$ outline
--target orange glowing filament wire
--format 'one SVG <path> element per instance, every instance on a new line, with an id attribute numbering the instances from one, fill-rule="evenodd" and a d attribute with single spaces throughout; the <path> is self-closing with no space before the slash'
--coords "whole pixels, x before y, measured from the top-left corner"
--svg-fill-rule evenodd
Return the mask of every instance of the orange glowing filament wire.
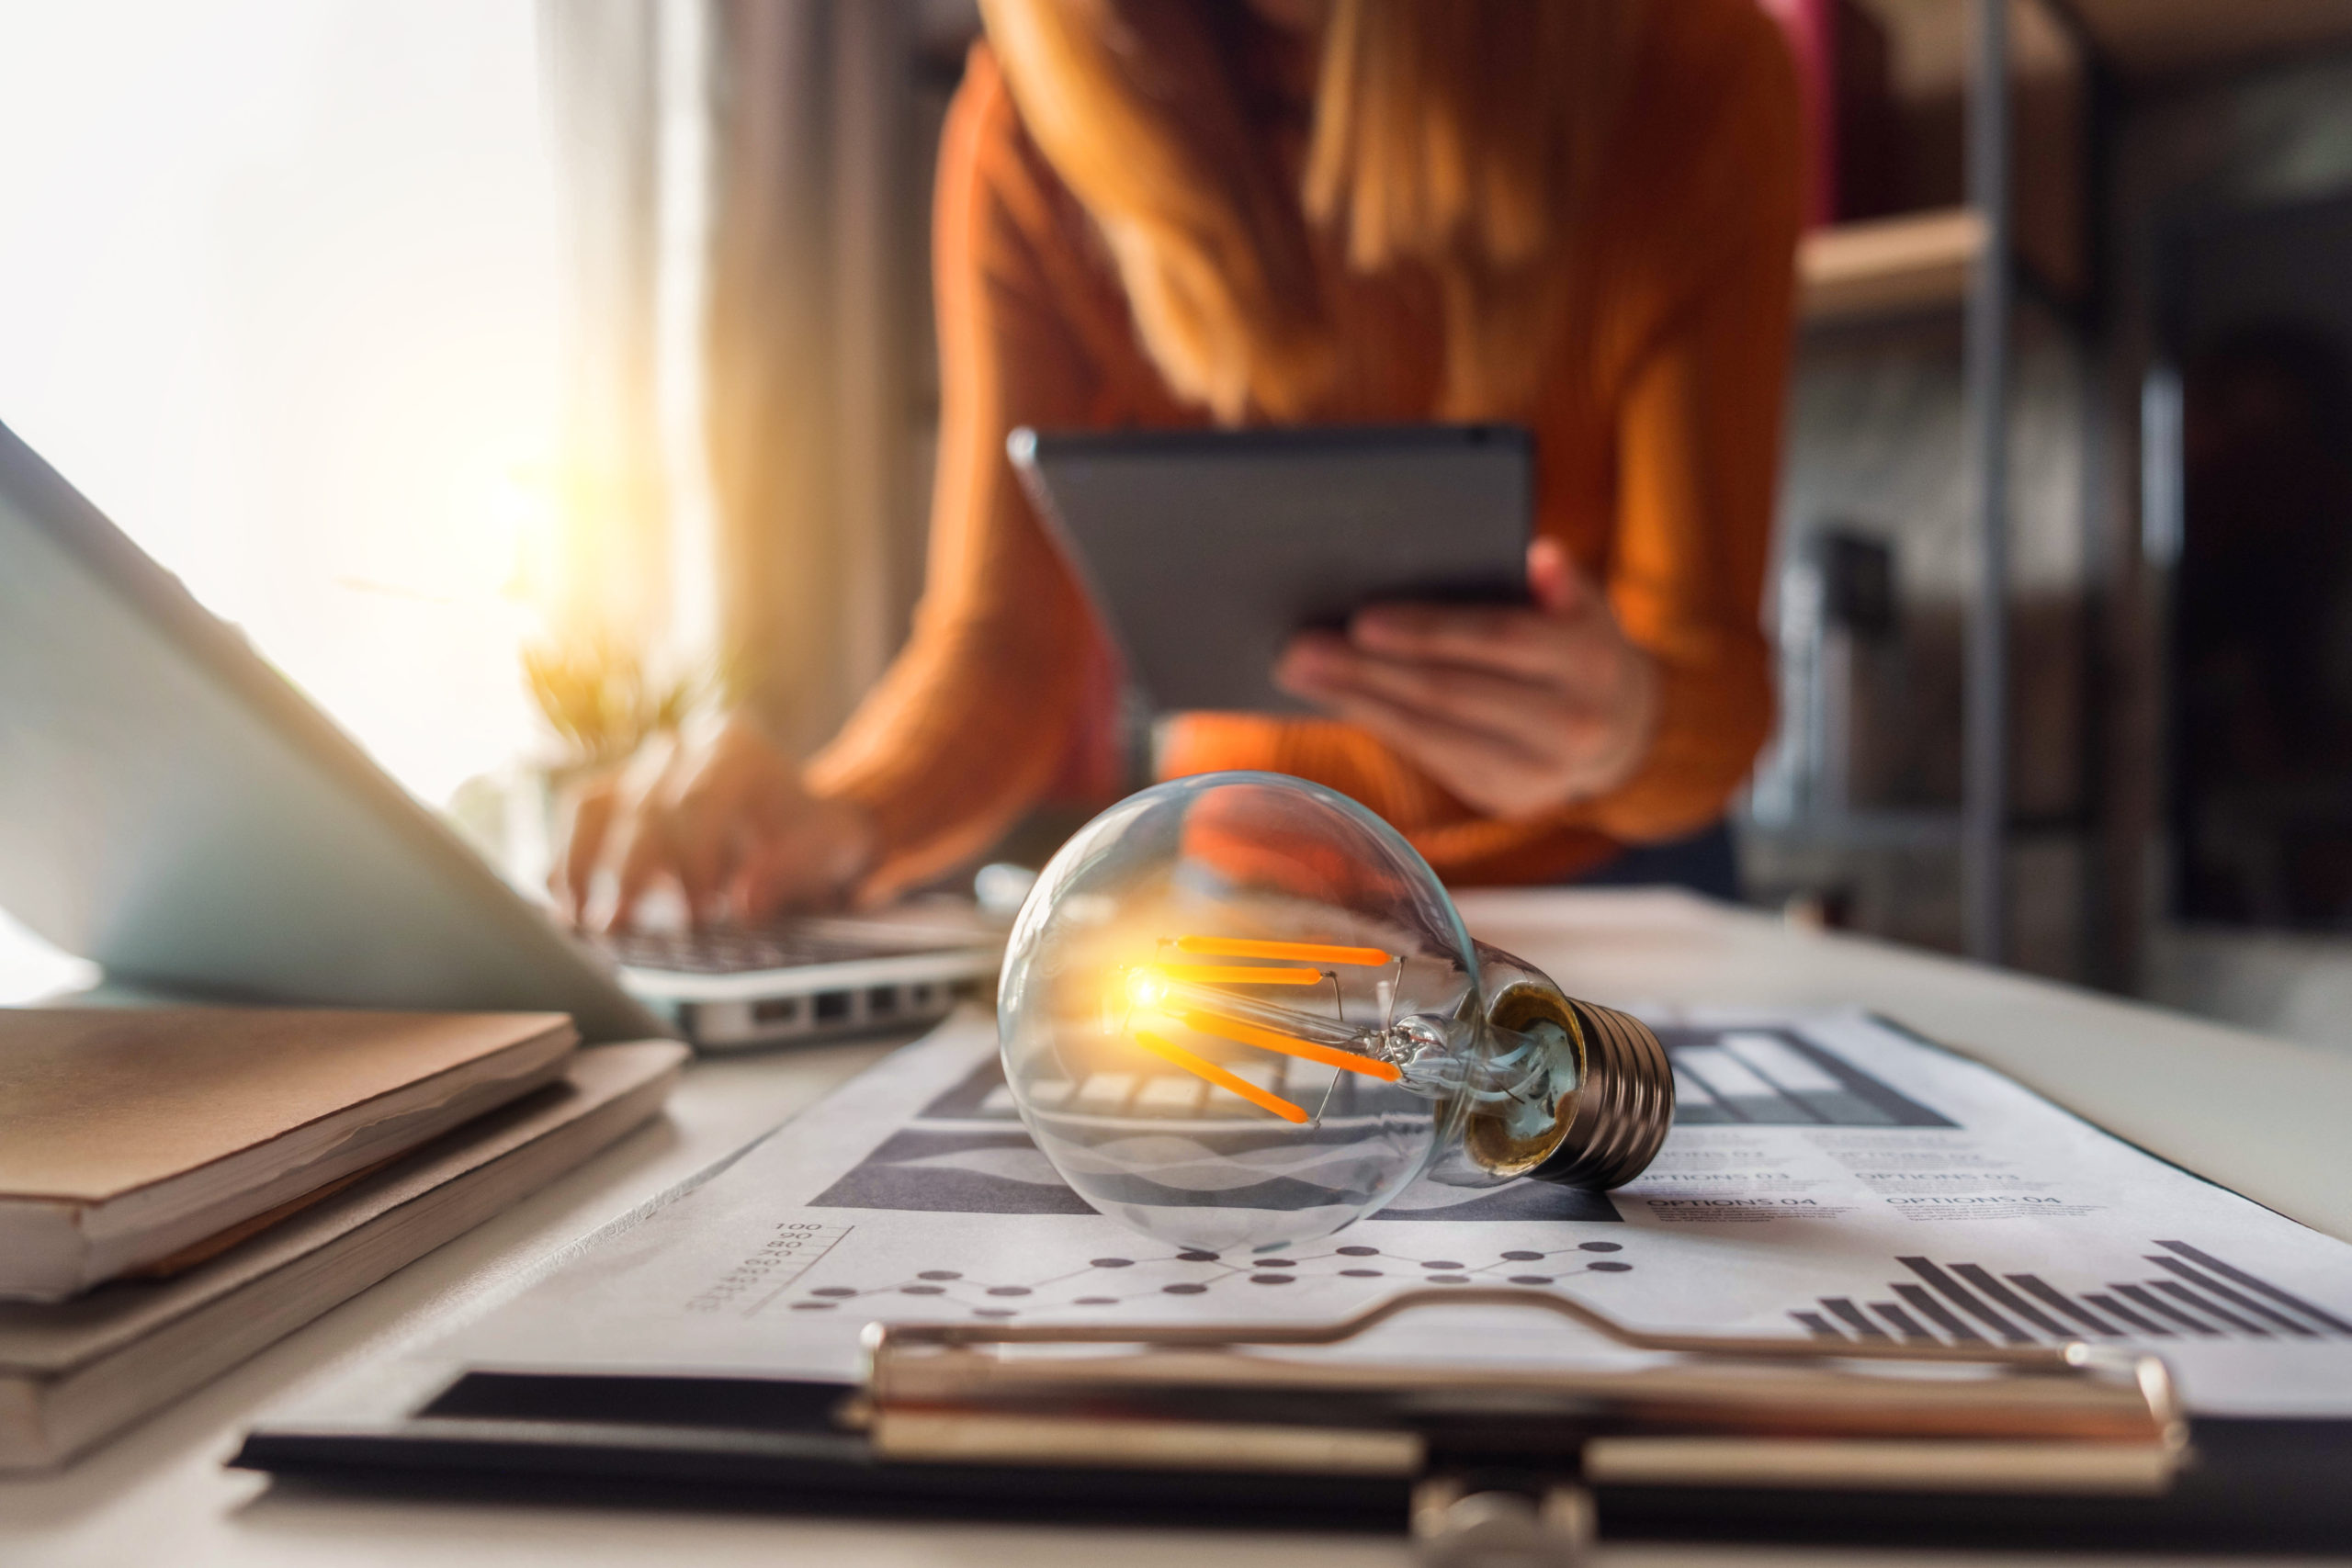
<path id="1" fill-rule="evenodd" d="M 1312 1043 L 1201 1010 L 1170 1008 L 1168 1014 L 1194 1031 L 1224 1039 L 1314 1061 L 1388 1082 L 1399 1081 L 1402 1075 L 1397 1066 L 1340 1049 Z"/>
<path id="2" fill-rule="evenodd" d="M 1306 1125 L 1311 1119 L 1305 1110 L 1188 1051 L 1145 1029 L 1132 1029 L 1130 1038 L 1154 1055 L 1291 1122 Z"/>
<path id="3" fill-rule="evenodd" d="M 1163 979 L 1197 984 L 1232 984 L 1309 987 L 1321 985 L 1326 977 L 1318 970 L 1289 967 L 1206 964 L 1160 964 L 1153 965 L 1148 974 Z"/>
<path id="4" fill-rule="evenodd" d="M 1392 955 L 1377 948 L 1244 939 L 1185 936 L 1175 939 L 1174 945 L 1181 953 L 1203 956 L 1285 960 L 1361 966 L 1384 966 L 1395 961 Z"/>

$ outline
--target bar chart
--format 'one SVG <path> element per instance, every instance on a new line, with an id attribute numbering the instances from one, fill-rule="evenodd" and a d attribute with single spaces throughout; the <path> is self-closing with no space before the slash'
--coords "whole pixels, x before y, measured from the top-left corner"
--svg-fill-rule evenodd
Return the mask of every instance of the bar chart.
<path id="1" fill-rule="evenodd" d="M 1664 1028 L 1657 1031 L 1674 1068 L 1677 1124 L 1952 1129 L 1956 1123 L 1789 1029 Z M 1155 1073 L 1148 1066 L 1130 1070 L 1089 1072 L 1067 1082 L 1040 1084 L 1031 1089 L 1033 1101 L 1107 1116 L 1152 1121 L 1206 1121 L 1249 1113 L 1249 1107 L 1185 1073 Z M 1317 1062 L 1273 1059 L 1225 1064 L 1230 1071 L 1326 1116 L 1345 1118 L 1356 1111 L 1352 1078 Z M 925 1109 L 925 1121 L 1017 1124 L 1018 1114 L 993 1056 Z"/>
<path id="2" fill-rule="evenodd" d="M 1677 1096 L 1676 1121 L 1679 1125 L 1833 1126 L 1854 1128 L 1952 1128 L 1957 1124 L 1790 1029 L 1708 1029 L 1667 1027 L 1657 1032 L 1673 1066 Z"/>
<path id="3" fill-rule="evenodd" d="M 1997 1272 L 1974 1262 L 1941 1262 L 1916 1255 L 1893 1259 L 1908 1277 L 1889 1280 L 1883 1301 L 1829 1295 L 1789 1315 L 1815 1337 L 1856 1343 L 2031 1344 L 2074 1340 L 2352 1339 L 2352 1321 L 2195 1246 L 2177 1240 L 2158 1240 L 2138 1261 L 2150 1269 L 2144 1276 L 2067 1291 L 2031 1272 Z"/>

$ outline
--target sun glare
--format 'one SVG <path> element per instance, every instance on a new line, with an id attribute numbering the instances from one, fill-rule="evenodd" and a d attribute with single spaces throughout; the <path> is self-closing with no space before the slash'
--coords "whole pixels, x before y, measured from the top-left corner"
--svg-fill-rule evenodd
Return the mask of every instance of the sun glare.
<path id="1" fill-rule="evenodd" d="M 515 662 L 548 544 L 558 385 L 555 222 L 542 134 L 532 0 L 107 0 L 0 7 L 0 138 L 18 154 L 0 162 L 0 417 L 322 704 L 413 789 L 437 805 L 467 776 L 511 760 L 533 734 Z"/>

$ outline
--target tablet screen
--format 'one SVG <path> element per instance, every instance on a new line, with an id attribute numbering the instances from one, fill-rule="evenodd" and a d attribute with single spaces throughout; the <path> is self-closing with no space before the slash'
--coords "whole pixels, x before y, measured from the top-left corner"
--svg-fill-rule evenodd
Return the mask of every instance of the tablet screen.
<path id="1" fill-rule="evenodd" d="M 1380 601 L 1523 602 L 1533 502 L 1532 441 L 1525 430 L 1490 424 L 1267 430 L 1087 433 L 1013 432 L 1008 449 L 1050 530 L 1057 534 L 1135 679 L 1156 711 L 1310 711 L 1272 683 L 1271 671 L 1284 643 L 1300 628 L 1342 626 L 1355 609 Z"/>

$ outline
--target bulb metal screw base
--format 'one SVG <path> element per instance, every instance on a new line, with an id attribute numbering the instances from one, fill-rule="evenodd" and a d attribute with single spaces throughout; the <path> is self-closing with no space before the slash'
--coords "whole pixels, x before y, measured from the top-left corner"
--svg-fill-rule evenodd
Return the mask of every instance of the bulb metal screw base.
<path id="1" fill-rule="evenodd" d="M 1672 1123 L 1674 1109 L 1673 1077 L 1665 1051 L 1654 1033 L 1638 1021 L 1614 1010 L 1563 997 L 1567 1010 L 1577 1021 L 1584 1071 L 1575 1110 L 1565 1137 L 1552 1156 L 1528 1173 L 1532 1179 L 1575 1187 L 1603 1190 L 1623 1186 L 1637 1178 L 1656 1157 Z"/>
<path id="2" fill-rule="evenodd" d="M 1532 964 L 1481 943 L 1478 954 L 1490 988 L 1486 1021 L 1494 1029 L 1526 1034 L 1535 1023 L 1549 1023 L 1564 1057 L 1555 1075 L 1564 1089 L 1555 1099 L 1550 1124 L 1533 1133 L 1513 1129 L 1497 1115 L 1473 1115 L 1464 1130 L 1464 1152 L 1494 1177 L 1526 1177 L 1566 1186 L 1600 1190 L 1624 1185 L 1638 1177 L 1655 1158 L 1672 1123 L 1675 1100 L 1672 1074 L 1664 1048 L 1646 1025 L 1615 1010 L 1569 998 Z"/>

